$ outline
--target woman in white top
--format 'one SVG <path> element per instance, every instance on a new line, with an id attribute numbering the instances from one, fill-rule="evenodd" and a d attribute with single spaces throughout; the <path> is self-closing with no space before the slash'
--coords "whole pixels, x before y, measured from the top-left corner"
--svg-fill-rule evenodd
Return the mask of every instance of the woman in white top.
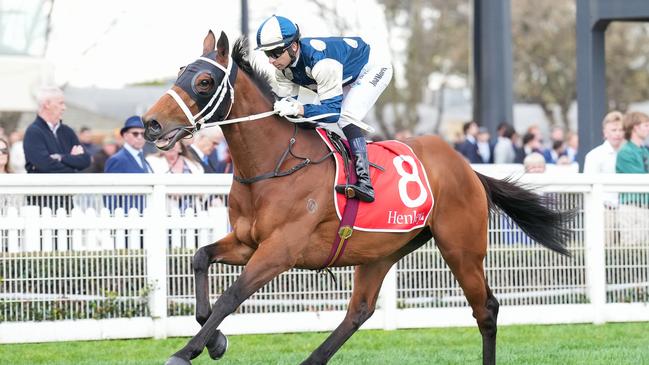
<path id="1" fill-rule="evenodd" d="M 182 174 L 187 173 L 200 174 L 205 173 L 201 165 L 186 157 L 186 147 L 181 143 L 176 143 L 170 150 L 161 152 L 157 154 L 148 156 L 146 159 L 154 173 L 158 173 L 162 174 L 167 173 Z"/>

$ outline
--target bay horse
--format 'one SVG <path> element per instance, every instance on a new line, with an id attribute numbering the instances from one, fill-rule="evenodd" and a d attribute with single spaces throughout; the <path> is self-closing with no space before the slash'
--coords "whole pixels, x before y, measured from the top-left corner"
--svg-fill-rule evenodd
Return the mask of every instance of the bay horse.
<path id="1" fill-rule="evenodd" d="M 166 362 L 171 365 L 188 364 L 207 347 L 211 357 L 217 359 L 225 353 L 228 339 L 217 329 L 225 317 L 234 312 L 242 302 L 275 277 L 292 268 L 320 269 L 327 258 L 339 223 L 332 200 L 335 166 L 332 158 L 320 159 L 330 152 L 314 130 L 303 129 L 271 112 L 273 99 L 268 82 L 248 61 L 248 42 L 242 37 L 234 45 L 230 56 L 228 37 L 222 32 L 218 40 L 210 30 L 203 43 L 202 57 L 181 70 L 174 85 L 143 115 L 146 139 L 165 149 L 194 132 L 204 123 L 220 124 L 233 160 L 235 177 L 229 196 L 229 217 L 233 230 L 223 238 L 196 251 L 193 260 L 196 294 L 196 319 L 203 328 Z M 424 227 L 405 233 L 356 231 L 348 241 L 347 249 L 334 266 L 355 266 L 353 291 L 345 318 L 330 335 L 302 364 L 325 364 L 373 313 L 384 276 L 396 262 L 433 238 L 442 255 L 461 287 L 471 307 L 483 340 L 483 364 L 495 364 L 498 303 L 486 281 L 483 264 L 487 248 L 488 210 L 499 208 L 512 218 L 526 234 L 546 247 L 561 254 L 569 254 L 565 244 L 571 234 L 567 226 L 571 214 L 551 209 L 544 198 L 508 180 L 498 180 L 476 173 L 466 161 L 443 140 L 435 136 L 421 136 L 404 141 L 422 162 L 429 180 L 435 203 Z M 240 277 L 209 307 L 208 268 L 214 263 L 245 265 Z"/>

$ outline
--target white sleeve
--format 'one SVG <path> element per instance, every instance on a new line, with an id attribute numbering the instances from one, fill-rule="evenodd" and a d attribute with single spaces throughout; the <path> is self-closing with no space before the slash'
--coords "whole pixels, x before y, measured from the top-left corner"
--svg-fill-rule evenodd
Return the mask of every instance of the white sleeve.
<path id="1" fill-rule="evenodd" d="M 595 154 L 595 150 L 591 150 L 585 157 L 584 164 L 583 174 L 590 173 L 597 173 L 601 171 L 597 165 L 597 163 Z"/>
<path id="2" fill-rule="evenodd" d="M 507 163 L 507 147 L 508 147 L 505 143 L 501 142 L 497 142 L 494 148 L 494 164 L 498 164 Z"/>
<path id="3" fill-rule="evenodd" d="M 297 97 L 299 92 L 299 85 L 294 83 L 290 80 L 279 70 L 275 70 L 276 85 L 273 91 L 281 98 L 289 96 L 293 97 Z"/>
<path id="4" fill-rule="evenodd" d="M 317 62 L 311 71 L 312 76 L 317 84 L 317 91 L 319 98 L 321 101 L 333 98 L 337 96 L 341 96 L 343 93 L 343 87 L 342 83 L 343 77 L 343 67 L 341 63 L 334 59 L 326 58 Z"/>

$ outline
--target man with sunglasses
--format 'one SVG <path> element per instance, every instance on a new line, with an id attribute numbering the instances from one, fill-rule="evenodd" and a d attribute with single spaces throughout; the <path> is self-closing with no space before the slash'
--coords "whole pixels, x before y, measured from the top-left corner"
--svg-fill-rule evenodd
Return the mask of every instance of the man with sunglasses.
<path id="1" fill-rule="evenodd" d="M 145 144 L 144 133 L 145 129 L 140 116 L 132 116 L 127 118 L 120 132 L 124 143 L 121 149 L 113 155 L 105 162 L 104 173 L 152 173 L 153 171 L 144 157 L 144 153 L 143 149 Z M 122 208 L 124 212 L 128 212 L 132 208 L 137 209 L 142 214 L 145 204 L 145 199 L 144 195 L 107 195 L 103 197 L 104 205 L 111 213 L 118 208 Z"/>
<path id="2" fill-rule="evenodd" d="M 90 165 L 90 156 L 86 153 L 73 129 L 62 123 L 61 118 L 66 108 L 63 91 L 56 87 L 43 87 L 37 95 L 38 110 L 36 120 L 26 129 L 23 145 L 25 157 L 25 168 L 28 173 L 72 173 L 79 172 Z"/>
<path id="3" fill-rule="evenodd" d="M 126 120 L 124 125 L 120 132 L 124 142 L 122 149 L 109 158 L 106 162 L 104 173 L 153 173 L 144 156 L 143 148 L 145 144 L 144 133 L 144 126 L 140 116 L 131 116 Z"/>
<path id="4" fill-rule="evenodd" d="M 269 57 L 269 61 L 276 69 L 275 76 L 277 83 L 275 92 L 281 99 L 275 103 L 274 109 L 281 116 L 298 116 L 308 118 L 323 115 L 329 115 L 313 122 L 338 123 L 350 144 L 355 160 L 355 169 L 358 176 L 358 184 L 349 186 L 341 185 L 336 186 L 336 191 L 367 202 L 374 202 L 374 192 L 370 179 L 369 163 L 363 131 L 370 132 L 374 130 L 362 121 L 391 80 L 392 74 L 392 67 L 390 63 L 378 59 L 378 52 L 372 52 L 370 46 L 359 37 L 301 38 L 298 26 L 285 17 L 273 15 L 262 23 L 257 32 L 257 49 L 262 51 Z M 316 92 L 319 98 L 319 104 L 303 104 L 296 100 L 300 86 Z"/>

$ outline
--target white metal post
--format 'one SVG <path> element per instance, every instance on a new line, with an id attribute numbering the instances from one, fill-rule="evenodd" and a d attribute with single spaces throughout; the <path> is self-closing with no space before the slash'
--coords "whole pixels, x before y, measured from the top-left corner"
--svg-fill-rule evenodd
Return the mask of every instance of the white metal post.
<path id="1" fill-rule="evenodd" d="M 13 227 L 11 226 L 7 226 L 13 228 L 8 230 L 8 252 L 17 252 L 21 251 L 18 232 L 20 228 L 24 227 L 24 222 L 19 220 L 18 210 L 14 207 L 9 207 L 7 213 L 7 218 L 4 219 L 5 222 L 12 222 L 14 223 Z"/>
<path id="2" fill-rule="evenodd" d="M 84 245 L 83 232 L 83 228 L 75 227 L 72 232 L 72 242 L 71 251 L 81 251 L 85 250 L 86 246 Z M 71 214 L 72 219 L 77 222 L 83 222 L 85 219 L 84 213 L 80 208 L 76 207 L 72 209 Z"/>
<path id="3" fill-rule="evenodd" d="M 54 245 L 53 232 L 52 225 L 47 223 L 51 222 L 52 218 L 52 212 L 51 208 L 47 207 L 43 207 L 41 214 L 41 221 L 46 228 L 41 229 L 41 251 L 50 252 L 54 251 Z"/>
<path id="4" fill-rule="evenodd" d="M 166 217 L 165 203 L 166 193 L 166 187 L 163 185 L 154 185 L 152 194 L 149 198 L 149 203 L 147 208 L 144 213 L 145 233 L 145 248 L 147 260 L 147 272 L 148 284 L 151 288 L 149 299 L 149 306 L 150 314 L 153 320 L 153 332 L 154 338 L 166 338 L 167 303 L 166 240 L 166 229 L 165 225 Z"/>
<path id="5" fill-rule="evenodd" d="M 39 206 L 23 206 L 20 210 L 20 214 L 24 220 L 24 225 L 25 229 L 23 250 L 27 252 L 41 251 L 40 232 Z"/>
<path id="6" fill-rule="evenodd" d="M 605 249 L 604 240 L 605 235 L 604 228 L 604 200 L 603 185 L 595 183 L 592 187 L 590 194 L 585 194 L 584 207 L 585 258 L 586 270 L 586 280 L 588 291 L 588 295 L 594 312 L 593 323 L 600 324 L 605 322 L 604 308 L 606 303 Z"/>
<path id="7" fill-rule="evenodd" d="M 395 330 L 397 327 L 397 276 L 396 269 L 397 265 L 395 263 L 391 268 L 384 279 L 380 293 L 379 301 L 383 314 L 383 329 L 388 330 Z"/>

